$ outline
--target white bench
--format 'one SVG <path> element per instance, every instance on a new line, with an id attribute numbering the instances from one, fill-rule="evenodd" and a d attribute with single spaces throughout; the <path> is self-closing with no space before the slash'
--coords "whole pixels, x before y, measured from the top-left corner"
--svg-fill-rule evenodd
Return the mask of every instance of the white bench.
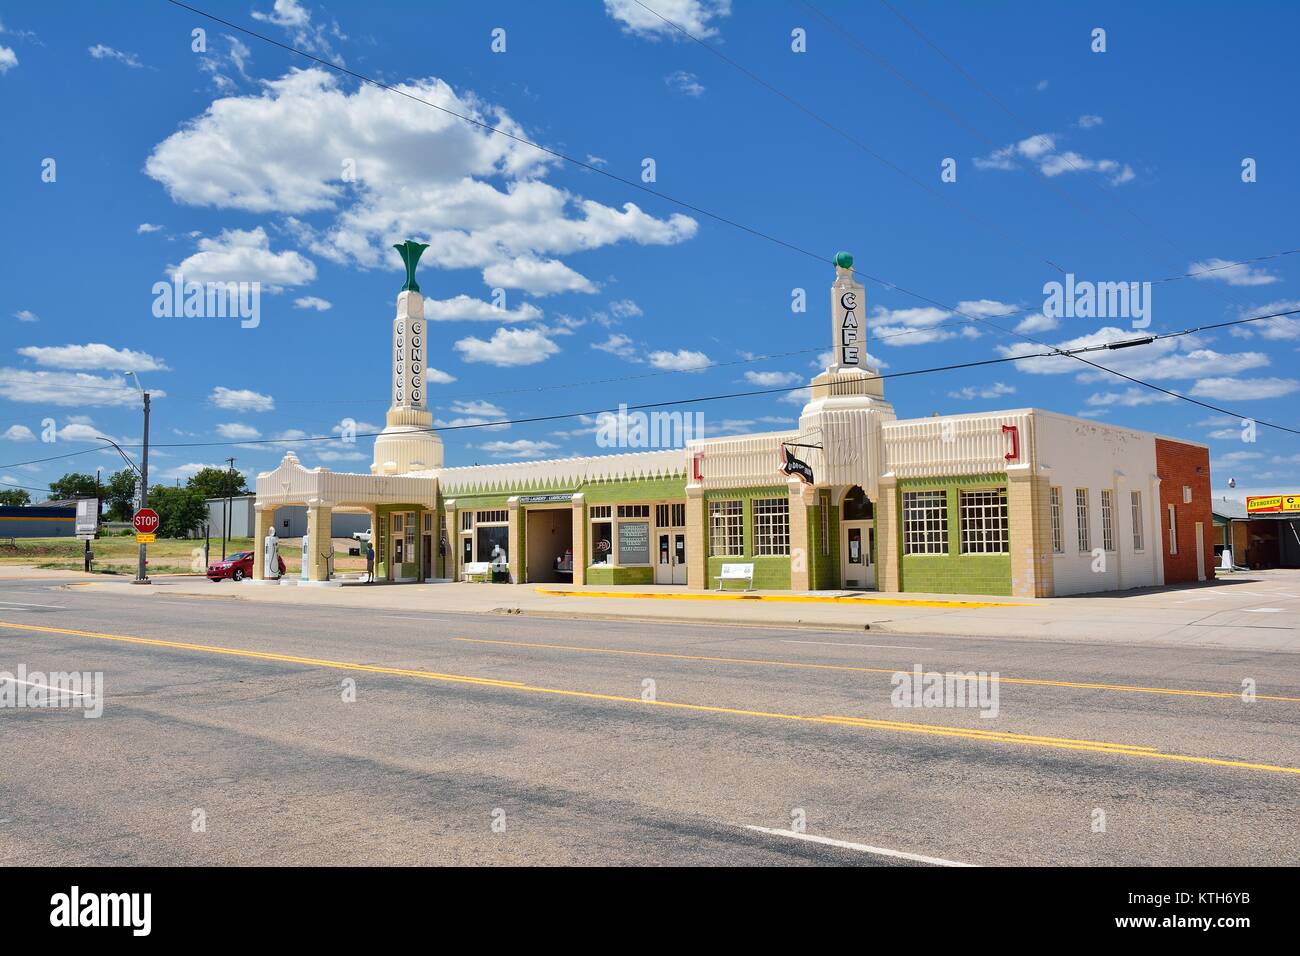
<path id="1" fill-rule="evenodd" d="M 482 576 L 485 581 L 489 580 L 492 568 L 490 562 L 468 562 L 463 566 L 461 578 L 463 582 L 472 580 L 477 576 Z"/>
<path id="2" fill-rule="evenodd" d="M 746 592 L 753 589 L 753 580 L 754 566 L 751 562 L 747 564 L 723 564 L 721 568 L 721 574 L 713 579 L 718 581 L 718 591 L 723 591 L 725 582 L 733 580 L 747 580 Z"/>

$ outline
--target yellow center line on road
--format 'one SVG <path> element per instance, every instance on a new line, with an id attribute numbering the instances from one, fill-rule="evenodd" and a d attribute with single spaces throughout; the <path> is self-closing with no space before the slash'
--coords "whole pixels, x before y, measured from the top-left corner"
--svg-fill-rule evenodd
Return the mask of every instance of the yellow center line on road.
<path id="1" fill-rule="evenodd" d="M 617 655 L 653 657 L 728 664 L 769 666 L 884 674 L 899 673 L 899 668 L 886 668 L 850 665 L 787 661 L 775 659 L 753 659 L 681 654 L 677 653 L 557 644 L 454 637 L 459 642 Z M 1231 699 L 1241 699 L 1241 693 L 1186 689 L 1044 679 L 1014 678 L 999 675 L 999 683 L 1168 695 Z M 1300 703 L 1300 697 L 1257 695 L 1253 699 Z"/>
<path id="2" fill-rule="evenodd" d="M 1300 776 L 1300 768 L 1166 753 L 1148 747 L 1106 742 L 884 720 L 835 715 L 808 715 L 658 700 L 622 695 L 537 686 L 524 683 L 413 669 L 390 667 L 134 636 L 0 621 L 0 628 L 37 633 L 59 634 L 135 645 L 190 651 L 265 661 L 398 676 L 578 699 L 603 701 L 702 713 L 750 717 L 852 728 L 910 733 L 985 742 L 1047 747 L 1053 749 L 1182 762 L 1295 775 Z"/>

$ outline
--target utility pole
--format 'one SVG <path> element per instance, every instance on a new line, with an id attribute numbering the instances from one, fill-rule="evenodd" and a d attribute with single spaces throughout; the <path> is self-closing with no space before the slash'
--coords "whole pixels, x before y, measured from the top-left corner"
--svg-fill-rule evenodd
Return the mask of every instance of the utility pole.
<path id="1" fill-rule="evenodd" d="M 142 460 L 140 472 L 141 487 L 140 496 L 140 508 L 144 509 L 147 505 L 148 499 L 148 461 L 149 439 L 150 397 L 149 391 L 142 391 L 143 403 L 143 437 Z M 135 584 L 146 584 L 151 583 L 147 576 L 147 545 L 142 543 L 138 547 L 138 564 Z"/>
<path id="2" fill-rule="evenodd" d="M 229 530 L 233 507 L 232 501 L 234 473 L 233 466 L 236 459 L 233 457 L 227 458 L 228 466 L 227 497 L 224 504 L 223 521 L 222 560 L 226 560 L 226 551 L 227 541 L 230 536 Z"/>

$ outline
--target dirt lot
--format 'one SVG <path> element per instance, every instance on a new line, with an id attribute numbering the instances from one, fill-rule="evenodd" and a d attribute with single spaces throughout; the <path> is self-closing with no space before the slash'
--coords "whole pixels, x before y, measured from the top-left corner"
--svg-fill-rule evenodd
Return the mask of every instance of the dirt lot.
<path id="1" fill-rule="evenodd" d="M 74 537 L 17 539 L 13 547 L 0 543 L 0 565 L 25 565 L 58 570 L 82 570 L 84 543 Z M 203 557 L 204 539 L 160 539 L 147 547 L 150 574 L 203 573 Z M 94 556 L 93 571 L 109 574 L 134 575 L 137 564 L 137 545 L 132 535 L 102 537 L 92 542 Z M 357 545 L 352 539 L 336 538 L 334 542 L 336 553 L 336 571 L 364 572 L 364 556 L 348 556 L 348 548 Z M 286 573 L 298 574 L 301 568 L 300 545 L 296 542 L 282 542 L 280 553 L 286 564 Z M 253 548 L 250 538 L 234 538 L 227 543 L 226 555 Z M 221 541 L 217 539 L 211 542 L 209 561 L 215 561 L 221 558 Z"/>

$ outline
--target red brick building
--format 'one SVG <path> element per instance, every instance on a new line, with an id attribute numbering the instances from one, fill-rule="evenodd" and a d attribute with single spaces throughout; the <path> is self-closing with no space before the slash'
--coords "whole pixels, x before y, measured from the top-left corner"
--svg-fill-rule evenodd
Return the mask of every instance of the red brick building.
<path id="1" fill-rule="evenodd" d="M 1160 500 L 1161 549 L 1166 584 L 1206 580 L 1214 577 L 1214 543 L 1209 456 L 1208 446 L 1156 437 L 1155 444 L 1157 474 L 1160 479 Z"/>

